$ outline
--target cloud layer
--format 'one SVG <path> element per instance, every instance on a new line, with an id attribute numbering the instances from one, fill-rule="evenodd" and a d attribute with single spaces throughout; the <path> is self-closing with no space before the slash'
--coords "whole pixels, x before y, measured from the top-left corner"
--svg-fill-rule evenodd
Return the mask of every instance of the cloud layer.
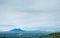
<path id="1" fill-rule="evenodd" d="M 26 30 L 44 30 L 51 31 L 55 31 L 55 29 L 58 30 L 60 29 L 60 17 L 59 19 L 60 15 L 60 9 L 59 5 L 60 7 L 59 3 L 60 5 L 59 0 L 0 0 L 0 9 L 1 7 L 0 12 L 0 30 L 4 29 L 2 30 L 4 31 L 5 30 L 9 30 L 15 28 L 20 28 Z M 5 25 L 5 26 L 4 27 L 4 25 Z M 8 27 L 8 28 L 7 29 L 7 27 Z"/>

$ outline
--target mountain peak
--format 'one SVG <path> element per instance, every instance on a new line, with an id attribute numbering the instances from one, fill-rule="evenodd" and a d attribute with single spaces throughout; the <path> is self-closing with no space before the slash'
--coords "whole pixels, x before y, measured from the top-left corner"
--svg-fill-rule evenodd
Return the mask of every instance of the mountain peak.
<path id="1" fill-rule="evenodd" d="M 20 29 L 16 29 L 16 28 L 10 31 L 17 32 L 24 31 Z"/>

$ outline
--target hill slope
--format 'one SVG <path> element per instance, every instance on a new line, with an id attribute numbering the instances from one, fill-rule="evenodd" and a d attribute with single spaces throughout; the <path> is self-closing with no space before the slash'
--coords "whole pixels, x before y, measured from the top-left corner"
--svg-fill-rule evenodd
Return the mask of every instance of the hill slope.
<path id="1" fill-rule="evenodd" d="M 42 36 L 39 38 L 60 38 L 60 33 L 53 33 L 51 34 L 50 34 L 46 36 Z"/>

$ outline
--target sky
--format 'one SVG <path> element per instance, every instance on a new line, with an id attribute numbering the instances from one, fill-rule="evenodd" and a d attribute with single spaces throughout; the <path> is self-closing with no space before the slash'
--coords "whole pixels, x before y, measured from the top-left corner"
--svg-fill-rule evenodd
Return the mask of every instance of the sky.
<path id="1" fill-rule="evenodd" d="M 60 29 L 60 1 L 59 3 L 60 0 L 0 0 L 0 31 L 7 31 L 15 28 L 19 28 L 25 30 L 39 30 L 52 31 L 59 31 Z"/>

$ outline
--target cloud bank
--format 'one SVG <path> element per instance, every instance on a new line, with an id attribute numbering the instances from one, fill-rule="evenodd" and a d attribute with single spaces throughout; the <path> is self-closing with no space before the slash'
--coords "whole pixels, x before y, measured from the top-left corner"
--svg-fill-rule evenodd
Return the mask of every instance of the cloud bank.
<path id="1" fill-rule="evenodd" d="M 5 30 L 9 30 L 15 28 L 20 28 L 26 30 L 42 30 L 51 31 L 55 31 L 60 29 L 60 4 L 59 6 L 60 3 L 59 2 L 60 0 L 0 0 L 0 9 L 1 7 L 0 12 L 0 30 L 4 31 Z"/>

